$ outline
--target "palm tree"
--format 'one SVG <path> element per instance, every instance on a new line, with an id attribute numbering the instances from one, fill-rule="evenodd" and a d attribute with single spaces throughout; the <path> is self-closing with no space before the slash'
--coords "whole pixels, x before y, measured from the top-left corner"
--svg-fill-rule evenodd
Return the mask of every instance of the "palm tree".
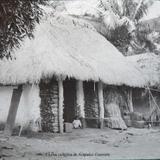
<path id="1" fill-rule="evenodd" d="M 10 53 L 11 50 L 16 47 L 19 47 L 21 42 L 25 36 L 32 37 L 34 37 L 32 33 L 34 29 L 36 22 L 39 22 L 39 20 L 42 14 L 42 11 L 39 5 L 40 4 L 44 4 L 46 3 L 44 2 L 48 0 L 27 0 L 28 1 L 22 0 L 1 0 L 0 3 L 0 59 L 5 58 L 3 57 L 8 58 L 12 56 Z M 19 85 L 18 88 L 13 89 L 13 91 L 9 110 L 4 132 L 5 136 L 11 136 L 15 122 L 16 118 L 16 116 L 22 93 L 23 88 L 22 85 Z"/>
<path id="2" fill-rule="evenodd" d="M 47 0 L 26 0 L 28 1 L 22 0 L 0 0 L 0 59 L 6 57 L 11 57 L 10 52 L 13 48 L 18 47 L 25 36 L 33 37 L 32 31 L 34 30 L 35 24 L 37 22 L 39 22 L 39 20 L 42 14 L 42 10 L 39 5 L 40 4 L 46 4 Z"/>
<path id="3" fill-rule="evenodd" d="M 148 7 L 152 5 L 152 1 L 146 0 L 139 0 L 138 2 L 131 0 L 99 0 L 99 6 L 98 6 L 102 11 L 103 9 L 103 14 L 100 14 L 101 23 L 105 26 L 105 31 L 100 33 L 102 34 L 109 40 L 121 51 L 126 55 L 128 54 L 128 49 L 141 50 L 146 47 L 147 49 L 151 50 L 153 49 L 153 45 L 150 41 L 147 36 L 147 34 L 151 32 L 149 29 L 144 26 L 141 25 L 140 20 L 146 13 L 147 15 Z"/>
<path id="4" fill-rule="evenodd" d="M 88 21 L 93 24 L 97 31 L 107 38 L 110 41 L 121 51 L 126 55 L 127 54 L 129 49 L 140 50 L 143 48 L 146 48 L 150 50 L 153 49 L 153 45 L 150 41 L 147 36 L 147 34 L 151 32 L 149 29 L 144 26 L 141 25 L 140 20 L 147 12 L 148 8 L 152 5 L 152 1 L 150 0 L 91 0 L 96 2 L 95 3 L 91 3 L 91 2 L 86 0 L 85 2 L 76 2 L 77 4 L 72 6 L 74 7 L 77 6 L 77 9 L 73 8 L 73 13 L 72 11 L 72 7 L 69 8 L 68 13 L 74 15 L 79 16 L 77 17 L 85 19 Z M 82 10 L 82 12 L 77 12 L 77 10 Z M 79 5 L 78 7 L 78 3 L 80 3 Z M 76 10 L 77 13 L 74 12 Z M 76 14 L 78 13 L 79 15 Z"/>

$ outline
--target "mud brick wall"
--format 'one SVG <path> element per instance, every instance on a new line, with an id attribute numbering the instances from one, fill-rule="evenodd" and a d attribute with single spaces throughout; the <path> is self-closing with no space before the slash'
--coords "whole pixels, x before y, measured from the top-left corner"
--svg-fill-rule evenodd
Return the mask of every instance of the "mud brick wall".
<path id="1" fill-rule="evenodd" d="M 98 119 L 94 119 L 99 117 L 99 110 L 98 93 L 98 87 L 96 82 L 95 84 L 92 82 L 85 82 L 84 85 L 84 89 L 85 105 L 85 109 L 86 125 L 89 127 L 96 127 L 97 129 L 98 125 Z"/>
<path id="2" fill-rule="evenodd" d="M 40 85 L 40 93 L 41 103 L 40 107 L 42 122 L 41 120 L 42 130 L 45 132 L 57 132 L 59 131 L 58 116 L 58 103 L 59 99 L 58 94 L 58 82 L 55 80 L 53 79 L 47 82 L 43 81 L 41 81 Z"/>

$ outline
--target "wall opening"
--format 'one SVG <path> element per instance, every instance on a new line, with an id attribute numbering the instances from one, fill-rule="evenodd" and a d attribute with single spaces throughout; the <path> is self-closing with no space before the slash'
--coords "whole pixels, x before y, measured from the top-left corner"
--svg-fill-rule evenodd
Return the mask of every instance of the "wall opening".
<path id="1" fill-rule="evenodd" d="M 64 92 L 64 115 L 63 113 L 64 122 L 68 122 L 72 123 L 76 115 L 76 80 L 72 79 L 67 79 L 63 82 Z"/>

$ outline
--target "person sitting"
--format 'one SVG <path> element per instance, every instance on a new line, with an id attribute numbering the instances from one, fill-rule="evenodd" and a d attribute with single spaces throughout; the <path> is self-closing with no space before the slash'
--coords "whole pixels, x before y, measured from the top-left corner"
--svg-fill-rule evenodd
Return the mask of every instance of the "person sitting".
<path id="1" fill-rule="evenodd" d="M 76 116 L 72 123 L 73 125 L 74 130 L 75 129 L 82 128 L 82 125 L 80 119 L 77 117 Z"/>

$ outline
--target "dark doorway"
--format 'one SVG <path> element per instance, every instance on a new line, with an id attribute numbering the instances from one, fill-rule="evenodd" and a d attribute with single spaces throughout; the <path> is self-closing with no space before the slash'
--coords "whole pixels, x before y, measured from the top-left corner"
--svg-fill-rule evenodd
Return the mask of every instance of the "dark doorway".
<path id="1" fill-rule="evenodd" d="M 143 89 L 135 88 L 134 90 L 133 88 L 132 94 L 133 98 L 133 102 L 134 110 L 135 112 L 139 112 L 143 114 L 144 114 L 148 115 L 146 114 L 150 113 L 149 99 L 149 95 L 147 90 Z"/>
<path id="2" fill-rule="evenodd" d="M 73 120 L 76 114 L 76 80 L 72 79 L 68 79 L 63 82 L 64 90 L 64 112 L 63 119 L 64 117 L 64 122 L 71 122 L 69 123 L 73 122 Z"/>

